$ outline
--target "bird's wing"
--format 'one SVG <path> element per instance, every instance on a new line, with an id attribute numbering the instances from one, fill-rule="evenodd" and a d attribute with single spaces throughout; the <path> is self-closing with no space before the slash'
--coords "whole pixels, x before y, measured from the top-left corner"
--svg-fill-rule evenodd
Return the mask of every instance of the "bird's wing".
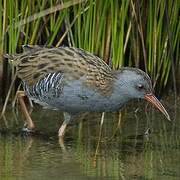
<path id="1" fill-rule="evenodd" d="M 38 47 L 32 48 L 31 46 L 29 50 L 27 46 L 26 49 L 22 54 L 18 54 L 13 57 L 13 63 L 17 68 L 18 76 L 30 86 L 34 85 L 41 79 L 50 73 L 62 73 L 66 79 L 70 81 L 79 79 L 83 76 L 85 78 L 84 83 L 88 86 L 96 89 L 100 91 L 105 94 L 109 92 L 111 87 L 110 83 L 112 83 L 114 76 L 109 66 L 102 60 L 98 57 L 92 54 L 81 49 L 70 47 L 48 48 L 42 47 L 44 48 Z"/>

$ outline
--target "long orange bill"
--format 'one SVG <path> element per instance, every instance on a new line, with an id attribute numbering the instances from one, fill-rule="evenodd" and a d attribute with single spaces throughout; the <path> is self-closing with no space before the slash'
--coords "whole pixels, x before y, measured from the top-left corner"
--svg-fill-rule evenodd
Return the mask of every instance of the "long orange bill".
<path id="1" fill-rule="evenodd" d="M 170 117 L 166 110 L 159 100 L 152 94 L 146 94 L 144 97 L 145 99 L 151 103 L 163 113 L 169 121 L 171 121 Z"/>

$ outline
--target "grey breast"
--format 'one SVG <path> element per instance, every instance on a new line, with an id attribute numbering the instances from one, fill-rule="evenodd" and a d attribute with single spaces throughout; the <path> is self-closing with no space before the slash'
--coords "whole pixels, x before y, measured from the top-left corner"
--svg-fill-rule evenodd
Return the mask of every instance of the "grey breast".
<path id="1" fill-rule="evenodd" d="M 24 88 L 29 98 L 35 102 L 47 108 L 60 109 L 58 110 L 66 111 L 72 113 L 82 112 L 87 111 L 95 111 L 99 112 L 106 111 L 113 111 L 118 109 L 117 101 L 113 100 L 111 96 L 105 96 L 101 94 L 97 91 L 93 89 L 89 88 L 83 84 L 84 80 L 83 77 L 77 80 L 76 80 L 69 82 L 64 78 L 63 74 L 59 72 L 60 73 L 50 73 L 43 78 L 38 81 L 35 85 L 31 86 L 28 86 L 25 81 L 24 84 Z M 112 102 L 113 101 L 114 101 L 114 105 Z"/>

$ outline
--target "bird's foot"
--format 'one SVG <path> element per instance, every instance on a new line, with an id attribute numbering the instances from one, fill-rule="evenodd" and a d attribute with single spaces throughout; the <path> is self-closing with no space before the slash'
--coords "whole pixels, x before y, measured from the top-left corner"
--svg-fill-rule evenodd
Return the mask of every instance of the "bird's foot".
<path id="1" fill-rule="evenodd" d="M 151 129 L 149 128 L 148 127 L 144 134 L 145 136 L 149 136 L 151 133 Z"/>
<path id="2" fill-rule="evenodd" d="M 149 141 L 149 138 L 151 133 L 151 129 L 149 128 L 148 127 L 144 134 L 145 138 L 145 139 Z"/>
<path id="3" fill-rule="evenodd" d="M 27 124 L 26 123 L 22 129 L 22 133 L 28 135 L 32 134 L 36 131 L 34 129 L 28 128 Z"/>
<path id="4" fill-rule="evenodd" d="M 22 130 L 22 132 L 31 133 L 35 132 L 35 130 L 34 129 L 30 129 L 27 127 L 23 127 Z"/>

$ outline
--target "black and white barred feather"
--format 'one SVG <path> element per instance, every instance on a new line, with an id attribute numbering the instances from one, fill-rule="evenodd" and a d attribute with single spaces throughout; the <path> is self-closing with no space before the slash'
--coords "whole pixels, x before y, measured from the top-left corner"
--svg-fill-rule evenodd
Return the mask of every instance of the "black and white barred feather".
<path id="1" fill-rule="evenodd" d="M 49 107 L 48 103 L 49 99 L 53 98 L 57 98 L 60 96 L 61 96 L 63 89 L 63 75 L 60 73 L 50 73 L 43 78 L 38 81 L 35 85 L 31 86 L 30 86 L 25 82 L 23 83 L 24 87 L 24 89 L 28 97 L 35 102 L 41 105 Z"/>

